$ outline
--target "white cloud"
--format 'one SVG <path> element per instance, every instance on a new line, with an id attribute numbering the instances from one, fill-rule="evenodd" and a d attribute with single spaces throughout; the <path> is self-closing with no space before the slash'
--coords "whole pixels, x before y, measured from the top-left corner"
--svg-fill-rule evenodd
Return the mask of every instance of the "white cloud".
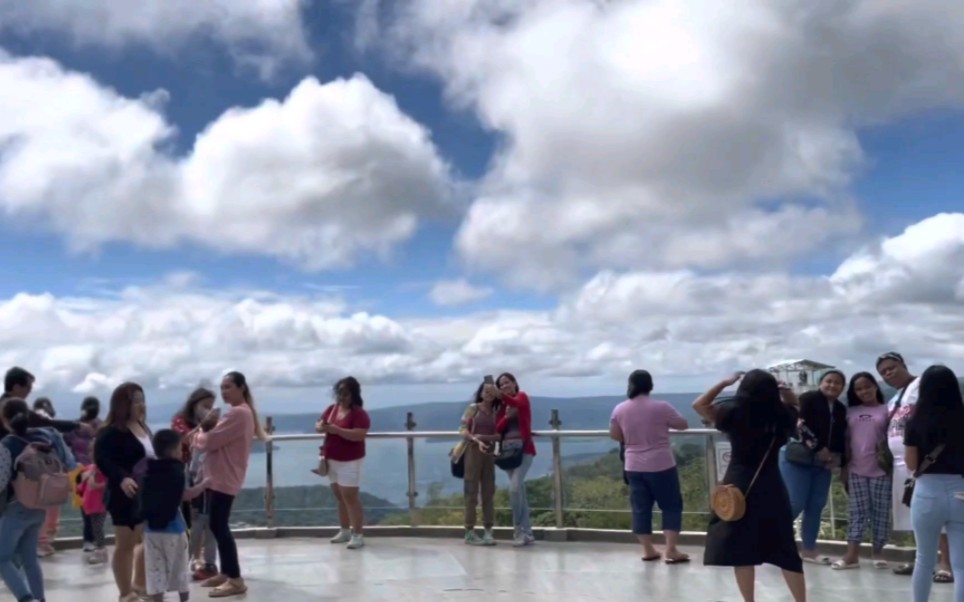
<path id="1" fill-rule="evenodd" d="M 964 106 L 964 3 L 948 0 L 931 2 L 862 0 L 834 3 L 752 1 L 735 10 L 698 1 L 480 0 L 460 2 L 417 1 L 374 10 L 368 2 L 361 27 L 364 39 L 381 39 L 393 58 L 407 55 L 413 64 L 440 77 L 453 103 L 473 109 L 485 125 L 505 137 L 505 143 L 458 235 L 457 246 L 469 266 L 503 273 L 516 284 L 547 289 L 576 282 L 581 273 L 603 269 L 727 268 L 753 262 L 773 266 L 858 233 L 862 222 L 850 196 L 850 184 L 866 162 L 857 132 L 861 126 L 886 122 L 926 109 Z M 371 34 L 380 15 L 383 34 Z"/>
<path id="2" fill-rule="evenodd" d="M 270 77 L 287 61 L 306 61 L 311 55 L 302 18 L 303 0 L 206 0 L 200 3 L 189 0 L 148 0 L 141 2 L 129 2 L 110 0 L 88 0 L 81 2 L 66 0 L 33 0 L 29 2 L 14 0 L 0 0 L 0 29 L 27 33 L 42 32 L 63 35 L 77 45 L 113 49 L 120 49 L 129 45 L 143 45 L 163 54 L 175 54 L 178 48 L 209 39 L 226 47 L 243 67 L 253 68 L 263 77 Z"/>
<path id="3" fill-rule="evenodd" d="M 529 383 L 552 383 L 561 391 L 570 377 L 622 380 L 633 367 L 647 367 L 664 380 L 673 377 L 688 379 L 690 391 L 729 369 L 761 366 L 781 357 L 802 356 L 835 363 L 849 372 L 872 367 L 873 358 L 883 350 L 900 349 L 918 368 L 938 360 L 964 372 L 964 304 L 941 302 L 964 278 L 964 262 L 947 260 L 964 252 L 964 238 L 958 229 L 964 214 L 944 214 L 923 221 L 879 245 L 887 252 L 864 251 L 845 261 L 834 277 L 730 274 L 706 276 L 686 270 L 600 273 L 550 311 L 492 311 L 452 317 L 415 319 L 359 312 L 338 296 L 321 293 L 285 296 L 261 291 L 210 289 L 197 280 L 180 276 L 153 285 L 115 290 L 112 295 L 85 298 L 22 294 L 0 302 L 0 365 L 22 365 L 36 372 L 45 390 L 96 392 L 131 377 L 152 389 L 194 386 L 203 379 L 217 378 L 228 366 L 244 370 L 259 389 L 326 386 L 342 374 L 353 373 L 367 383 L 433 384 L 463 382 L 495 370 L 510 369 Z M 886 273 L 891 265 L 903 266 L 899 287 L 892 278 L 851 280 L 843 266 L 859 262 L 864 273 Z M 931 298 L 915 293 L 921 289 L 931 291 Z M 942 289 L 927 283 L 944 282 Z"/>
<path id="4" fill-rule="evenodd" d="M 489 287 L 476 286 L 464 279 L 438 281 L 432 288 L 429 294 L 430 299 L 439 306 L 454 306 L 463 305 L 487 298 L 493 294 L 494 290 Z"/>
<path id="5" fill-rule="evenodd" d="M 402 113 L 392 98 L 377 90 L 364 75 L 322 83 L 307 77 L 284 100 L 266 100 L 255 107 L 229 109 L 200 133 L 187 157 L 176 157 L 166 150 L 176 132 L 160 112 L 163 92 L 132 100 L 103 87 L 88 76 L 67 71 L 51 60 L 0 55 L 0 145 L 0 208 L 13 217 L 63 234 L 73 249 L 89 251 L 109 241 L 125 241 L 151 248 L 169 248 L 188 242 L 222 252 L 272 256 L 309 269 L 345 267 L 366 253 L 384 256 L 414 233 L 420 218 L 445 215 L 449 195 L 448 168 L 436 153 L 427 130 Z"/>

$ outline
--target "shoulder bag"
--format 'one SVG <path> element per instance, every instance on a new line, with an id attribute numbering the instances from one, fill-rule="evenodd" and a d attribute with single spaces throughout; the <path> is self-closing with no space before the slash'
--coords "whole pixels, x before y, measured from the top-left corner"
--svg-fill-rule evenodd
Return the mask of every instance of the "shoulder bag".
<path id="1" fill-rule="evenodd" d="M 450 470 L 453 477 L 459 479 L 463 479 L 465 470 L 465 452 L 468 444 L 463 437 L 449 452 L 450 464 Z M 473 403 L 465 413 L 472 412 L 472 419 L 477 411 L 477 406 Z M 475 425 L 469 425 L 470 433 L 471 433 Z"/>
<path id="2" fill-rule="evenodd" d="M 714 513 L 722 520 L 728 522 L 740 521 L 744 517 L 746 510 L 746 497 L 752 489 L 776 442 L 776 434 L 773 438 L 752 479 L 747 488 L 746 492 L 742 492 L 737 486 L 730 484 L 722 484 L 716 487 L 711 498 L 711 506 Z"/>
<path id="3" fill-rule="evenodd" d="M 317 468 L 312 470 L 313 473 L 322 477 L 327 477 L 330 471 L 330 467 L 329 462 L 326 456 L 325 449 L 327 447 L 328 435 L 326 435 L 324 446 L 322 447 Z M 332 415 L 336 410 L 336 406 L 333 404 L 323 412 L 321 418 L 322 422 L 331 422 Z"/>
<path id="4" fill-rule="evenodd" d="M 940 444 L 925 457 L 911 477 L 905 480 L 902 500 L 902 504 L 910 508 L 917 478 L 933 465 L 945 448 L 945 444 Z"/>

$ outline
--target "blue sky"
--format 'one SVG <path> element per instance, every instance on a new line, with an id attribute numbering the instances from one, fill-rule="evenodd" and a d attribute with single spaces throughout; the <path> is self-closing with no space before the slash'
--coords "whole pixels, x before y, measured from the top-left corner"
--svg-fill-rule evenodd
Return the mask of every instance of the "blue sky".
<path id="1" fill-rule="evenodd" d="M 225 201 L 201 236 L 173 220 L 156 226 L 178 240 L 152 249 L 152 224 L 125 220 L 123 208 L 143 203 L 141 194 L 106 180 L 72 182 L 74 172 L 35 171 L 13 161 L 14 141 L 31 140 L 38 120 L 0 117 L 0 174 L 16 167 L 14 184 L 0 182 L 0 267 L 6 275 L 0 294 L 9 304 L 17 294 L 51 295 L 52 305 L 21 318 L 12 304 L 7 315 L 25 328 L 46 328 L 57 315 L 70 333 L 9 351 L 9 360 L 55 367 L 51 391 L 102 391 L 124 378 L 140 378 L 175 398 L 199 374 L 191 369 L 210 344 L 153 324 L 154 315 L 168 315 L 187 294 L 222 299 L 208 316 L 232 314 L 254 289 L 273 292 L 271 312 L 292 312 L 303 325 L 324 301 L 339 305 L 309 337 L 344 336 L 342 322 L 359 311 L 390 322 L 357 326 L 406 340 L 339 343 L 266 388 L 284 400 L 314 394 L 339 371 L 363 371 L 384 404 L 406 397 L 450 398 L 480 371 L 508 364 L 547 394 L 610 392 L 634 363 L 659 366 L 669 390 L 696 390 L 713 374 L 769 358 L 800 354 L 858 363 L 873 354 L 874 345 L 900 345 L 921 337 L 893 330 L 906 310 L 937 317 L 943 309 L 926 299 L 899 299 L 890 315 L 868 300 L 893 293 L 886 270 L 899 263 L 903 277 L 957 256 L 964 243 L 955 220 L 926 221 L 941 213 L 961 214 L 964 183 L 964 101 L 951 85 L 929 87 L 927 82 L 960 76 L 928 63 L 928 76 L 909 82 L 897 59 L 864 88 L 856 81 L 823 88 L 814 62 L 812 98 L 783 98 L 781 73 L 711 36 L 686 38 L 732 58 L 724 69 L 689 58 L 667 76 L 646 45 L 672 47 L 675 39 L 642 41 L 619 37 L 631 19 L 674 19 L 636 2 L 592 12 L 566 2 L 540 13 L 517 7 L 509 18 L 438 14 L 422 1 L 407 16 L 384 9 L 377 24 L 359 19 L 360 4 L 316 1 L 277 12 L 294 25 L 286 34 L 249 25 L 238 44 L 225 24 L 170 25 L 172 42 L 120 14 L 101 39 L 84 32 L 83 15 L 52 18 L 44 3 L 20 12 L 0 34 L 12 74 L 58 86 L 35 72 L 14 70 L 27 56 L 48 57 L 65 73 L 87 74 L 93 90 L 134 102 L 157 89 L 167 91 L 162 105 L 143 104 L 177 132 L 152 152 L 179 171 L 196 162 L 202 174 L 220 167 L 195 154 L 195 140 L 236 106 L 259 112 L 262 99 L 284 100 L 308 76 L 319 80 L 318 100 L 333 80 L 361 73 L 370 81 L 377 102 L 397 103 L 397 121 L 425 127 L 431 142 L 407 150 L 395 139 L 398 156 L 433 156 L 446 171 L 434 181 L 448 190 L 418 209 L 419 198 L 377 199 L 391 212 L 410 202 L 419 227 L 391 244 L 386 257 L 355 248 L 349 266 L 313 270 L 268 248 L 286 233 L 265 210 L 265 245 L 226 244 L 248 225 L 233 222 L 232 203 L 273 203 L 271 196 Z M 66 207 L 29 194 L 28 176 L 80 189 L 86 230 L 56 217 Z M 248 324 L 252 358 L 274 363 L 286 353 L 313 355 L 290 330 L 268 334 Z M 801 310 L 781 326 L 745 324 L 746 311 L 768 306 L 770 316 L 804 293 L 839 304 L 816 317 Z M 760 278 L 794 279 L 768 298 L 740 298 L 727 308 L 699 308 L 695 291 L 756 290 Z M 124 309 L 151 317 L 127 324 L 120 343 L 76 324 L 90 315 L 129 315 L 108 305 L 120 299 Z M 584 19 L 584 56 L 553 58 L 549 41 L 572 35 L 564 19 Z M 349 198 L 292 196 L 305 212 L 326 203 L 323 214 L 337 224 L 345 204 L 369 202 L 362 191 Z M 857 41 L 834 47 L 834 78 L 871 60 Z M 642 57 L 629 67 L 615 58 L 588 71 L 578 66 L 609 38 L 620 54 Z M 24 104 L 45 116 L 73 103 L 70 87 L 51 88 L 51 94 Z M 906 228 L 920 222 L 934 229 L 934 247 L 904 256 Z M 141 357 L 122 346 L 159 333 L 173 358 Z M 433 286 L 455 280 L 479 294 L 447 303 L 431 297 Z M 357 164 L 358 179 L 383 177 L 392 195 L 399 167 Z M 848 312 L 873 319 L 846 340 L 829 342 Z M 827 280 L 847 259 L 882 266 L 832 281 Z M 797 66 L 819 42 L 816 38 L 773 59 Z M 306 161 L 305 184 L 349 151 L 335 149 L 325 162 Z M 268 77 L 242 65 L 241 54 L 280 65 Z M 302 39 L 312 57 L 285 56 L 284 36 Z M 773 96 L 740 84 L 741 72 L 759 73 Z M 672 293 L 645 284 L 674 274 L 684 279 Z M 204 360 L 234 367 L 244 349 Z M 853 9 L 868 28 L 886 31 L 878 17 Z M 169 274 L 195 273 L 189 285 L 169 286 Z M 949 346 L 926 353 L 960 360 L 961 348 Z M 906 53 L 949 52 L 935 40 Z M 131 285 L 149 291 L 134 303 L 120 292 Z M 697 334 L 702 315 L 714 340 L 709 346 Z M 68 153 L 74 125 L 56 133 Z M 940 24 L 938 11 L 903 5 Z M 235 180 L 260 167 L 232 165 Z M 362 26 L 379 28 L 374 40 L 361 36 Z M 960 271 L 941 276 L 953 290 Z M 938 328 L 962 328 L 953 315 Z M 90 248 L 77 253 L 70 246 L 81 238 Z M 322 256 L 331 250 L 321 244 L 308 252 Z M 483 24 L 492 38 L 477 36 Z"/>

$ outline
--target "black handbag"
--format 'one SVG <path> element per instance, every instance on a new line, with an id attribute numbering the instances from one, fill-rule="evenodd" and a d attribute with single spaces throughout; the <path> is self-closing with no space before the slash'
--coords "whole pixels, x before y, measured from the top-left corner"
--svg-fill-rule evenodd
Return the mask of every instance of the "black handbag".
<path id="1" fill-rule="evenodd" d="M 504 436 L 500 443 L 500 447 L 495 459 L 496 466 L 503 470 L 508 471 L 514 470 L 520 467 L 522 463 L 524 446 L 523 442 L 514 440 L 505 443 Z"/>
<path id="2" fill-rule="evenodd" d="M 906 479 L 904 483 L 904 489 L 902 499 L 902 503 L 906 506 L 910 508 L 915 488 L 916 479 L 934 464 L 944 449 L 945 444 L 939 444 L 932 452 L 926 456 L 910 478 Z"/>
<path id="3" fill-rule="evenodd" d="M 452 476 L 458 479 L 464 479 L 465 467 L 465 455 L 464 451 L 456 458 L 450 461 L 451 472 Z"/>
<path id="4" fill-rule="evenodd" d="M 787 444 L 785 451 L 786 460 L 790 463 L 807 466 L 813 466 L 817 463 L 816 454 L 813 450 L 802 441 L 794 439 Z"/>

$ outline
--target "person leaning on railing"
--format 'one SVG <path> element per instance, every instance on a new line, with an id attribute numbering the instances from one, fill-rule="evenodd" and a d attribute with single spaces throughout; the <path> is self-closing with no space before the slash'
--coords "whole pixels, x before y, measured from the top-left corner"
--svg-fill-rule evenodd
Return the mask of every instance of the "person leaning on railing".
<path id="1" fill-rule="evenodd" d="M 737 373 L 714 386 L 695 401 L 693 407 L 699 415 L 727 435 L 731 445 L 731 459 L 722 482 L 737 488 L 745 495 L 745 514 L 737 520 L 724 520 L 714 512 L 711 516 L 705 544 L 704 564 L 708 566 L 728 566 L 734 568 L 736 581 L 745 602 L 754 602 L 755 567 L 764 564 L 774 565 L 782 569 L 784 577 L 795 602 L 806 602 L 806 589 L 802 560 L 796 546 L 789 497 L 778 466 L 777 452 L 793 434 L 796 421 L 795 397 L 789 389 L 781 389 L 773 375 L 763 370 L 752 370 L 745 374 Z M 718 404 L 713 403 L 723 390 L 738 382 L 740 385 L 734 398 Z"/>

